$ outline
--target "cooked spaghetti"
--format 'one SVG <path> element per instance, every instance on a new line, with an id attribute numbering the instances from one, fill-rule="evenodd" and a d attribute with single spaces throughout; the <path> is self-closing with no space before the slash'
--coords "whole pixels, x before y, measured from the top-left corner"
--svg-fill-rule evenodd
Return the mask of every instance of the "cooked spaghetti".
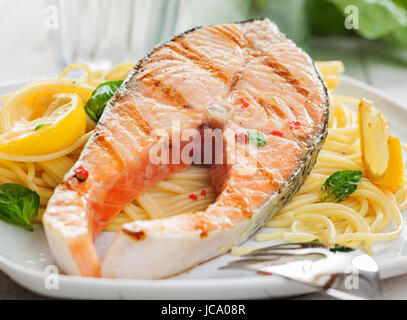
<path id="1" fill-rule="evenodd" d="M 335 95 L 334 90 L 339 81 L 339 76 L 343 71 L 343 66 L 339 61 L 319 63 L 318 65 L 332 94 L 331 114 L 328 137 L 311 174 L 299 192 L 265 227 L 278 228 L 278 231 L 259 233 L 256 237 L 256 241 L 266 241 L 281 238 L 288 241 L 309 241 L 317 238 L 329 245 L 339 244 L 355 247 L 364 246 L 370 253 L 373 240 L 392 240 L 400 234 L 402 226 L 400 211 L 407 207 L 407 184 L 398 189 L 377 186 L 366 177 L 361 156 L 357 121 L 355 112 L 349 106 L 359 102 L 354 98 Z M 0 97 L 0 102 L 4 102 L 0 112 L 0 134 L 8 133 L 16 124 L 23 126 L 54 111 L 63 104 L 57 96 L 62 94 L 80 96 L 86 103 L 96 86 L 106 81 L 123 80 L 134 63 L 126 63 L 107 71 L 93 71 L 85 64 L 75 64 L 67 67 L 58 78 L 31 83 L 14 92 Z M 118 231 L 122 224 L 135 220 L 161 218 L 182 213 L 202 210 L 215 201 L 216 193 L 212 190 L 208 167 L 194 166 L 184 172 L 178 173 L 157 184 L 127 206 L 112 222 L 105 230 L 110 231 Z M 0 183 L 16 183 L 21 184 L 37 192 L 40 197 L 40 213 L 37 221 L 41 222 L 41 216 L 53 191 L 76 161 L 83 146 L 89 138 L 95 125 L 88 117 L 85 134 L 69 145 L 54 152 L 35 155 L 27 155 L 0 153 Z M 318 193 L 322 184 L 334 171 L 347 169 L 360 170 L 365 174 L 363 180 L 356 191 L 347 199 L 340 203 L 319 203 Z M 85 70 L 85 75 L 78 80 L 66 78 L 75 69 Z M 240 254 L 253 248 L 234 248 L 231 253 Z M 386 231 L 392 227 L 392 231 Z"/>

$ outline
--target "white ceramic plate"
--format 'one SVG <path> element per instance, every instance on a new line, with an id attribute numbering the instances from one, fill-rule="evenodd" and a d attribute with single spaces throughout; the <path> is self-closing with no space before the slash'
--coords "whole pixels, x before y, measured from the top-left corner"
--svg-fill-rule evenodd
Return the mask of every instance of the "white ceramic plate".
<path id="1" fill-rule="evenodd" d="M 188 272 L 167 280 L 129 280 L 99 279 L 60 275 L 56 276 L 53 272 L 55 262 L 49 249 L 41 225 L 36 225 L 33 233 L 0 221 L 0 269 L 21 285 L 33 291 L 47 296 L 71 298 L 108 299 L 233 299 L 284 297 L 313 292 L 308 288 L 275 276 L 261 276 L 249 271 L 231 270 L 218 270 L 218 268 L 234 258 L 229 255 L 225 255 L 201 265 Z M 343 77 L 343 81 L 336 92 L 356 97 L 365 97 L 374 101 L 384 112 L 391 122 L 392 134 L 400 137 L 403 141 L 407 141 L 407 109 L 393 101 L 373 88 L 351 78 Z M 374 257 L 379 264 L 382 278 L 386 278 L 407 273 L 407 231 L 397 239 L 389 243 L 376 243 L 374 247 L 376 253 Z M 103 255 L 114 234 L 109 232 L 104 232 L 98 237 L 96 244 L 99 254 Z M 15 83 L 0 86 L 0 94 L 17 88 L 22 83 Z M 252 246 L 257 244 L 250 239 L 244 246 Z"/>

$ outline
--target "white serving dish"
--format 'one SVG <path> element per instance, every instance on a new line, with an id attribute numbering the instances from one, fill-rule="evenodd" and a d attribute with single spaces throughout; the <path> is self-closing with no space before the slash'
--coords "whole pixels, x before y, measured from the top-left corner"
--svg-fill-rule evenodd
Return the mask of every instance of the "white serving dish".
<path id="1" fill-rule="evenodd" d="M 174 278 L 163 280 L 152 280 L 100 279 L 61 275 L 56 276 L 51 273 L 54 269 L 48 266 L 56 264 L 47 244 L 43 230 L 40 225 L 35 225 L 35 232 L 28 232 L 18 227 L 0 221 L 0 269 L 18 283 L 28 289 L 43 295 L 64 298 L 91 299 L 235 299 L 258 298 L 274 298 L 292 296 L 312 292 L 309 288 L 284 279 L 277 276 L 261 276 L 249 271 L 239 270 L 217 270 L 221 266 L 236 258 L 226 255 L 212 260 Z M 392 134 L 400 137 L 402 141 L 407 141 L 407 106 L 402 106 L 377 90 L 359 81 L 344 76 L 341 84 L 337 89 L 337 93 L 357 97 L 364 97 L 373 100 L 375 104 L 381 108 L 391 122 Z M 407 230 L 397 239 L 388 243 L 376 243 L 374 247 L 376 253 L 374 257 L 379 265 L 381 278 L 386 278 L 407 273 Z M 105 231 L 95 242 L 101 256 L 110 242 L 113 234 Z M 0 86 L 0 94 L 17 88 L 24 83 L 19 82 Z M 244 246 L 260 245 L 250 239 Z M 58 288 L 54 288 L 55 279 L 57 279 Z"/>

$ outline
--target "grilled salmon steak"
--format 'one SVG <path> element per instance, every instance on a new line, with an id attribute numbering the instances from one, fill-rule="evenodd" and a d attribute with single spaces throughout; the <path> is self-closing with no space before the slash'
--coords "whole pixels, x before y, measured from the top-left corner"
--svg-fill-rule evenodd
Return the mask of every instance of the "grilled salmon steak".
<path id="1" fill-rule="evenodd" d="M 79 159 L 50 199 L 43 220 L 49 245 L 61 269 L 68 274 L 97 277 L 158 279 L 174 275 L 228 251 L 231 247 L 244 241 L 260 228 L 295 194 L 312 168 L 327 133 L 328 111 L 328 99 L 325 87 L 309 56 L 283 35 L 274 24 L 267 19 L 231 24 L 225 24 L 191 30 L 159 46 L 138 63 L 106 107 L 93 135 L 84 148 Z M 153 163 L 148 154 L 162 141 L 155 132 L 157 128 L 164 132 L 173 131 L 175 122 L 180 131 L 207 128 L 221 128 L 224 142 L 223 162 L 212 165 L 212 180 L 218 192 L 217 200 L 204 211 L 187 213 L 162 219 L 135 221 L 124 225 L 111 244 L 101 263 L 93 243 L 96 237 L 127 204 L 157 182 L 188 167 L 190 163 L 169 159 L 168 163 Z M 262 142 L 255 145 L 255 152 L 230 162 L 226 161 L 232 151 L 228 138 L 232 132 L 247 132 L 255 130 Z M 78 168 L 87 172 L 86 180 L 76 174 Z M 180 144 L 178 151 L 182 152 L 186 144 Z M 168 147 L 175 148 L 176 144 L 171 140 Z M 247 138 L 235 143 L 247 143 Z"/>

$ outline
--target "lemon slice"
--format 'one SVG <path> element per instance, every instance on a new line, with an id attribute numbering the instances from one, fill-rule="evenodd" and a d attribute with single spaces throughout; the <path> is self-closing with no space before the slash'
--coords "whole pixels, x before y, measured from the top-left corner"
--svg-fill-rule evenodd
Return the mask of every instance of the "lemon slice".
<path id="1" fill-rule="evenodd" d="M 0 152 L 15 155 L 37 155 L 55 152 L 65 148 L 77 141 L 85 132 L 86 128 L 86 115 L 83 100 L 76 94 L 71 93 L 69 94 L 51 94 L 46 100 L 42 99 L 42 106 L 35 105 L 35 110 L 42 110 L 40 114 L 33 118 L 32 114 L 28 119 L 24 117 L 14 122 L 11 129 L 0 135 Z"/>
<path id="2" fill-rule="evenodd" d="M 12 94 L 10 98 L 0 107 L 0 133 L 9 131 L 13 128 L 15 121 L 20 120 L 22 113 L 25 119 L 39 118 L 44 112 L 44 108 L 47 109 L 49 105 L 49 99 L 58 94 L 74 93 L 79 95 L 84 102 L 91 98 L 94 87 L 77 80 L 59 78 L 57 79 L 50 79 L 37 81 L 33 83 L 28 84 L 20 89 L 16 95 Z"/>
<path id="3" fill-rule="evenodd" d="M 358 106 L 358 116 L 360 135 L 362 158 L 368 176 L 375 181 L 379 181 L 383 179 L 389 164 L 389 150 L 388 146 L 389 132 L 389 122 L 379 110 L 375 107 L 374 107 L 372 102 L 366 99 L 361 99 Z"/>

